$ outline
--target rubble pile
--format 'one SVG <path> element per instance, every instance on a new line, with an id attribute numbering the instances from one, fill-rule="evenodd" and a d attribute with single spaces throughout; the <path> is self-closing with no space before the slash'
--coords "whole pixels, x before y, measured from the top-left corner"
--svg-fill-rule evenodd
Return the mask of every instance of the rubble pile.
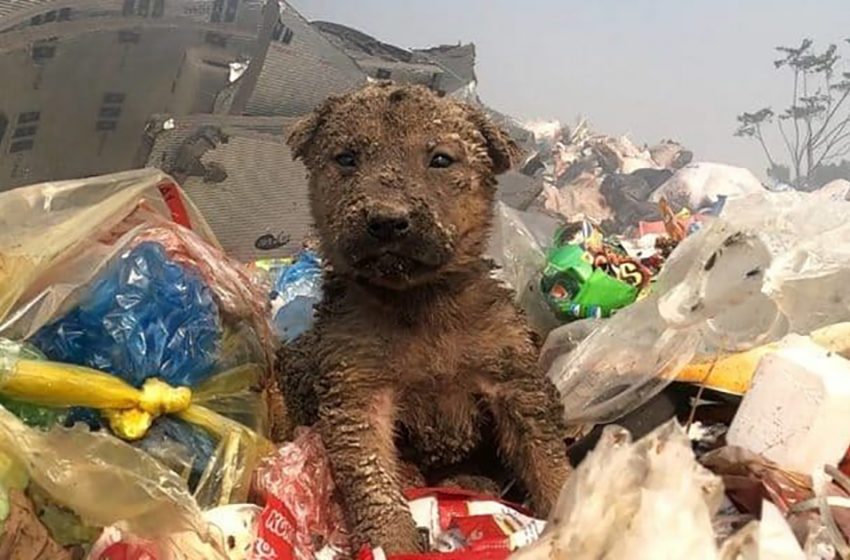
<path id="1" fill-rule="evenodd" d="M 512 205 L 520 210 L 532 209 L 549 212 L 571 221 L 586 219 L 610 234 L 632 234 L 640 222 L 653 222 L 663 219 L 657 204 L 664 198 L 676 212 L 684 210 L 696 213 L 710 208 L 723 198 L 747 195 L 764 190 L 762 183 L 748 170 L 715 163 L 694 161 L 694 154 L 676 141 L 665 140 L 655 145 L 639 147 L 626 137 L 613 137 L 592 131 L 587 122 L 583 121 L 572 127 L 553 121 L 525 124 L 533 139 L 524 143 L 524 147 L 529 153 L 521 167 L 521 172 L 539 182 L 541 193 L 536 200 L 524 207 Z"/>

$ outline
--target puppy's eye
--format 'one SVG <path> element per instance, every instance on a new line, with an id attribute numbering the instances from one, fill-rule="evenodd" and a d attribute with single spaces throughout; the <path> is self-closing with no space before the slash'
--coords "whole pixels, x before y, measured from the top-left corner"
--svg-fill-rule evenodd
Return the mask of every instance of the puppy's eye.
<path id="1" fill-rule="evenodd" d="M 335 156 L 334 160 L 340 167 L 347 168 L 352 168 L 356 167 L 357 161 L 356 156 L 353 152 L 349 151 L 345 151 Z"/>
<path id="2" fill-rule="evenodd" d="M 440 153 L 433 155 L 429 165 L 431 168 L 435 168 L 442 169 L 450 167 L 455 161 L 453 158 L 445 154 Z"/>

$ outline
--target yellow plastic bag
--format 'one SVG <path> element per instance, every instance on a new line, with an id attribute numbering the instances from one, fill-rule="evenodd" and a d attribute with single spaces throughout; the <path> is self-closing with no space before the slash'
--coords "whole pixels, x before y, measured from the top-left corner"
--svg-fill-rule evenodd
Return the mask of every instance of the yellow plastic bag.
<path id="1" fill-rule="evenodd" d="M 757 367 L 762 357 L 775 351 L 780 344 L 774 343 L 756 347 L 747 351 L 723 356 L 715 360 L 694 362 L 683 368 L 676 377 L 676 381 L 703 385 L 711 389 L 742 396 L 749 389 Z M 810 336 L 814 342 L 831 351 L 850 358 L 850 323 L 839 323 L 812 332 Z"/>
<path id="2" fill-rule="evenodd" d="M 207 403 L 214 405 L 224 402 L 245 410 L 245 404 L 257 402 L 255 395 L 240 399 L 251 392 L 252 384 L 262 375 L 262 366 L 247 364 L 214 377 L 198 388 L 197 397 L 186 387 L 173 388 L 158 379 L 149 379 L 140 391 L 116 377 L 87 368 L 34 359 L 24 346 L 0 339 L 0 394 L 21 401 L 41 406 L 65 408 L 79 406 L 101 410 L 114 432 L 128 441 L 143 437 L 155 418 L 164 414 L 172 414 L 209 432 L 220 442 L 196 491 L 200 503 L 209 507 L 243 501 L 247 498 L 253 468 L 262 456 L 274 449 L 271 443 L 251 429 L 200 404 Z"/>

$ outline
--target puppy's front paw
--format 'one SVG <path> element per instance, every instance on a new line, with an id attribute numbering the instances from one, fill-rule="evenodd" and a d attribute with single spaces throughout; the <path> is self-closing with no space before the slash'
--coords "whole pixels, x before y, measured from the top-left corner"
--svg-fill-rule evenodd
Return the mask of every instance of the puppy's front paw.
<path id="1" fill-rule="evenodd" d="M 403 515 L 397 515 L 388 523 L 384 523 L 373 527 L 368 538 L 369 544 L 374 548 L 380 547 L 388 555 L 416 553 L 424 551 L 423 542 L 411 516 L 407 513 Z"/>

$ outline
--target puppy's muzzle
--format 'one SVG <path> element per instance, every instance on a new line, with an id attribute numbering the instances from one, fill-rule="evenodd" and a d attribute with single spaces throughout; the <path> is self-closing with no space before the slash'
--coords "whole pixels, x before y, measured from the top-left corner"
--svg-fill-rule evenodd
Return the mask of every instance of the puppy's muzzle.
<path id="1" fill-rule="evenodd" d="M 413 225 L 409 208 L 401 205 L 382 204 L 373 205 L 366 209 L 366 228 L 369 235 L 373 240 L 382 243 L 388 243 L 400 241 L 412 233 Z"/>

